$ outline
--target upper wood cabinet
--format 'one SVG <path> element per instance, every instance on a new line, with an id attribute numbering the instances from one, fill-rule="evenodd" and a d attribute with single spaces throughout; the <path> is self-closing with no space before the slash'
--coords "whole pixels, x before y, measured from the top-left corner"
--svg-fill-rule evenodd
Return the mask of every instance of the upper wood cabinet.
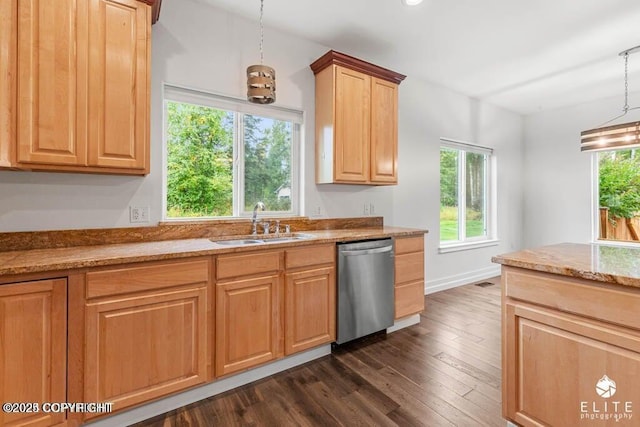
<path id="1" fill-rule="evenodd" d="M 143 175 L 149 172 L 149 122 L 151 5 L 135 0 L 62 0 L 53 2 L 43 1 L 9 0 L 1 4 L 2 27 L 0 31 L 0 160 L 0 166 L 19 169 L 131 174 Z"/>
<path id="2" fill-rule="evenodd" d="M 385 185 L 397 183 L 397 144 L 398 86 L 405 76 L 335 51 L 330 51 L 310 65 L 316 77 L 316 183 L 331 183 Z"/>

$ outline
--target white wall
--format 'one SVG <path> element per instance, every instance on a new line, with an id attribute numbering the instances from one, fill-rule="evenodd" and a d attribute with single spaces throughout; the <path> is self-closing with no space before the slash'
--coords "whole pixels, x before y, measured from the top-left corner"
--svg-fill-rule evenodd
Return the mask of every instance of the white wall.
<path id="1" fill-rule="evenodd" d="M 496 274 L 497 267 L 490 262 L 491 256 L 520 249 L 523 217 L 522 210 L 522 119 L 519 115 L 482 103 L 439 86 L 409 78 L 401 85 L 399 116 L 399 185 L 394 192 L 394 202 L 393 223 L 399 225 L 426 228 L 432 231 L 427 236 L 425 247 L 427 292 L 431 292 L 476 279 L 482 279 Z M 493 148 L 497 163 L 497 236 L 501 243 L 497 246 L 443 254 L 438 254 L 439 226 L 439 149 L 440 137 L 472 142 Z"/>
<path id="2" fill-rule="evenodd" d="M 320 185 L 314 184 L 314 77 L 308 65 L 330 48 L 276 30 L 265 28 L 265 62 L 277 70 L 277 104 L 305 111 L 304 142 L 305 213 L 310 216 L 319 210 L 327 217 L 362 216 L 364 204 L 373 204 L 377 215 L 384 216 L 385 224 L 401 226 L 428 228 L 432 232 L 426 237 L 427 281 L 434 289 L 495 268 L 490 262 L 491 255 L 520 248 L 522 224 L 521 180 L 522 162 L 522 119 L 519 115 L 475 101 L 442 87 L 413 78 L 410 70 L 396 70 L 409 76 L 399 87 L 399 185 L 387 187 Z M 0 172 L 0 231 L 128 226 L 128 206 L 151 206 L 151 226 L 161 219 L 162 196 L 162 83 L 166 82 L 242 98 L 246 95 L 245 68 L 259 59 L 258 45 L 259 31 L 257 23 L 192 0 L 164 1 L 161 19 L 153 28 L 151 142 L 151 173 L 145 178 L 112 176 L 17 172 Z M 442 255 L 437 254 L 439 203 L 439 140 L 441 136 L 478 143 L 494 148 L 498 161 L 498 192 L 499 246 Z M 379 63 L 380 59 L 357 52 L 347 52 L 392 69 L 394 64 Z"/>
<path id="3" fill-rule="evenodd" d="M 621 96 L 559 109 L 542 112 L 528 116 L 525 121 L 525 172 L 524 187 L 525 235 L 524 246 L 531 247 L 563 242 L 588 243 L 592 238 L 592 178 L 591 153 L 580 152 L 580 131 L 597 127 L 604 122 L 620 114 L 623 101 Z M 640 113 L 631 111 L 626 118 L 614 123 L 621 123 L 640 119 Z M 635 94 L 631 94 L 632 101 Z"/>

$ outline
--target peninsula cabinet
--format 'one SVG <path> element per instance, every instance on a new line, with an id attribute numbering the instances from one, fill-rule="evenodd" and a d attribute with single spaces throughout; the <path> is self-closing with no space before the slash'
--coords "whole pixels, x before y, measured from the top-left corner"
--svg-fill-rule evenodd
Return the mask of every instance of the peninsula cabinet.
<path id="1" fill-rule="evenodd" d="M 215 356 L 216 377 L 244 370 L 275 359 L 282 356 L 281 338 L 282 332 L 280 304 L 282 280 L 282 251 L 262 251 L 239 255 L 222 255 L 217 257 L 216 277 L 216 352 Z"/>
<path id="2" fill-rule="evenodd" d="M 336 249 L 335 244 L 290 249 L 286 251 L 285 304 L 285 354 L 288 355 L 324 344 L 335 341 L 336 327 L 336 298 L 335 259 Z"/>
<path id="3" fill-rule="evenodd" d="M 86 275 L 84 399 L 90 402 L 112 402 L 115 411 L 194 386 L 211 380 L 210 332 L 212 299 L 210 282 L 212 262 L 210 257 L 174 262 L 154 262 L 100 270 L 91 270 Z M 101 414 L 86 414 L 87 419 Z"/>
<path id="4" fill-rule="evenodd" d="M 63 278 L 0 285 L 0 400 L 4 403 L 27 403 L 62 402 L 66 401 L 67 370 L 66 365 L 67 351 L 66 347 L 67 329 L 67 280 Z M 0 412 L 0 426 L 44 426 L 55 425 L 65 422 L 66 413 L 48 413 L 31 409 L 33 412 L 20 411 L 10 412 L 4 411 Z"/>
<path id="5" fill-rule="evenodd" d="M 395 238 L 395 319 L 399 319 L 414 314 L 419 313 L 424 310 L 424 236 Z"/>
<path id="6" fill-rule="evenodd" d="M 638 312 L 640 293 L 637 288 L 605 284 L 593 281 L 503 266 L 502 274 L 503 288 L 503 416 L 523 426 L 634 425 L 640 394 L 638 375 L 640 371 L 640 319 Z"/>
<path id="7" fill-rule="evenodd" d="M 51 1 L 3 0 L 0 8 L 0 167 L 13 169 L 128 174 L 142 175 L 149 172 L 149 129 L 151 4 L 134 0 L 61 0 Z"/>
<path id="8" fill-rule="evenodd" d="M 405 76 L 332 50 L 314 62 L 311 67 L 315 75 L 316 117 L 316 183 L 328 183 L 386 185 L 397 184 L 398 121 L 398 86 Z"/>

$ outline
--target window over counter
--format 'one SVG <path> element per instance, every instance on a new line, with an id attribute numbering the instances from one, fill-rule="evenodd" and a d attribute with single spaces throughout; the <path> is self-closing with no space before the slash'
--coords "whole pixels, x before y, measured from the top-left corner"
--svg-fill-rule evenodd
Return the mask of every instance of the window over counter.
<path id="1" fill-rule="evenodd" d="M 238 217 L 250 215 L 256 203 L 260 201 L 265 204 L 267 213 L 271 215 L 299 215 L 299 198 L 300 128 L 303 121 L 303 112 L 277 107 L 252 104 L 242 100 L 169 85 L 164 85 L 164 181 L 165 219 Z"/>
<path id="2" fill-rule="evenodd" d="M 609 242 L 640 243 L 640 148 L 633 148 L 593 152 L 594 175 L 594 210 L 596 218 L 594 235 L 596 240 L 605 240 Z"/>
<path id="3" fill-rule="evenodd" d="M 494 160 L 492 149 L 464 142 L 441 138 L 440 159 L 440 244 L 439 253 L 448 252 L 498 244 L 494 233 L 495 228 L 494 209 L 494 186 L 492 178 L 492 172 Z"/>

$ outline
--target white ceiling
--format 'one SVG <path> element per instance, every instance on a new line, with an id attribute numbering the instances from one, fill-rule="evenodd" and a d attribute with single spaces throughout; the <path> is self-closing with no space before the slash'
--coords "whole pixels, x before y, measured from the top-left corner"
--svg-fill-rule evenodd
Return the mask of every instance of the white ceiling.
<path id="1" fill-rule="evenodd" d="M 640 0 L 425 0 L 420 6 L 406 7 L 398 0 L 264 0 L 264 25 L 297 35 L 407 75 L 438 83 L 462 93 L 523 114 L 581 103 L 611 96 L 619 96 L 622 109 L 624 88 L 624 61 L 617 53 L 640 44 Z M 200 0 L 257 21 L 260 4 L 260 0 Z M 640 91 L 640 53 L 629 57 L 629 91 Z M 632 97 L 630 105 L 639 105 L 640 100 Z"/>

